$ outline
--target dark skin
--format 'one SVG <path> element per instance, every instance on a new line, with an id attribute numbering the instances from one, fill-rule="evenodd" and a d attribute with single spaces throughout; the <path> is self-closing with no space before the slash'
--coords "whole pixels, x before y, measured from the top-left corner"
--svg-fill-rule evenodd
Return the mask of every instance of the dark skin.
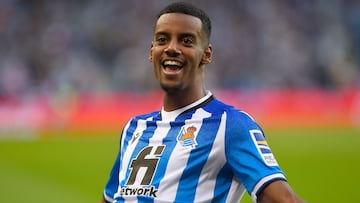
<path id="1" fill-rule="evenodd" d="M 207 39 L 202 29 L 202 23 L 199 18 L 189 15 L 177 13 L 169 13 L 161 16 L 156 23 L 154 33 L 154 37 L 149 54 L 149 59 L 153 64 L 155 77 L 159 83 L 164 92 L 163 101 L 163 106 L 165 111 L 172 111 L 186 106 L 202 98 L 206 93 L 206 89 L 204 85 L 204 73 L 205 65 L 210 63 L 212 59 L 212 48 Z M 262 203 L 305 203 L 293 191 L 287 182 L 282 180 L 278 180 L 271 183 L 264 188 L 258 196 L 257 202 Z M 101 202 L 106 203 L 104 199 Z"/>
<path id="2" fill-rule="evenodd" d="M 172 111 L 181 108 L 190 104 L 201 98 L 205 95 L 205 88 L 203 83 L 204 79 L 204 71 L 205 65 L 211 63 L 212 51 L 211 45 L 204 44 L 204 34 L 201 29 L 201 21 L 197 18 L 187 15 L 175 13 L 162 15 L 158 20 L 155 28 L 154 37 L 149 55 L 149 59 L 153 64 L 155 76 L 164 91 L 163 106 L 166 111 Z M 168 61 L 172 63 L 176 63 L 176 66 L 171 67 L 164 64 Z"/>
<path id="3" fill-rule="evenodd" d="M 172 111 L 188 105 L 200 99 L 205 95 L 204 78 L 204 73 L 205 65 L 210 63 L 212 58 L 212 46 L 208 44 L 202 29 L 202 24 L 199 18 L 188 15 L 176 13 L 169 13 L 161 16 L 156 23 L 154 34 L 154 38 L 149 55 L 149 59 L 153 64 L 155 76 L 159 82 L 164 91 L 163 105 L 165 111 Z M 289 185 L 286 181 L 279 180 L 271 183 L 266 187 L 262 191 L 258 198 L 258 202 L 265 203 L 300 203 L 304 202 L 294 193 Z M 179 68 L 174 68 L 174 71 L 168 71 L 163 62 L 167 60 L 173 60 L 179 62 Z"/>

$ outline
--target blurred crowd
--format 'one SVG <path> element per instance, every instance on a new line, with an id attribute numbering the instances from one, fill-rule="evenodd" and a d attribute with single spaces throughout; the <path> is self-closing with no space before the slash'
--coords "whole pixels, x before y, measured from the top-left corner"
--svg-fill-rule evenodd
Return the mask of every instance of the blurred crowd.
<path id="1" fill-rule="evenodd" d="M 159 85 L 154 81 L 152 67 L 148 59 L 148 52 L 152 38 L 153 27 L 157 12 L 171 1 L 150 0 L 142 1 L 109 0 L 105 1 L 87 0 L 0 0 L 0 96 L 13 95 L 19 96 L 35 94 L 52 95 L 68 95 L 80 93 L 99 93 L 119 91 L 145 91 L 157 89 Z M 213 24 L 212 42 L 214 52 L 213 63 L 207 66 L 206 81 L 208 88 L 316 88 L 335 89 L 360 85 L 360 0 L 280 0 L 276 1 L 256 0 L 231 0 L 227 1 L 207 0 L 190 1 L 199 6 L 209 13 Z"/>

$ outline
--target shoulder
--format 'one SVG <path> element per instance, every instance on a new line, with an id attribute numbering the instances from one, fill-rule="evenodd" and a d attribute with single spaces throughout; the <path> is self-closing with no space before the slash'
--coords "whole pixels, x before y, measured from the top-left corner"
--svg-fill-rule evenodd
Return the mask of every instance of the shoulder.
<path id="1" fill-rule="evenodd" d="M 123 129 L 125 130 L 130 127 L 135 127 L 137 126 L 139 122 L 153 121 L 157 119 L 160 115 L 160 112 L 158 111 L 154 111 L 154 112 L 143 114 L 137 115 L 130 118 L 126 123 Z"/>
<path id="2" fill-rule="evenodd" d="M 142 114 L 141 114 L 134 116 L 131 118 L 130 118 L 129 122 L 143 120 L 152 120 L 156 118 L 156 117 L 160 115 L 160 112 L 159 111 L 155 111 L 153 112 Z"/>
<path id="3" fill-rule="evenodd" d="M 262 135 L 263 133 L 262 129 L 250 114 L 245 111 L 235 108 L 234 106 L 228 105 L 218 100 L 213 101 L 216 103 L 219 114 L 221 112 L 223 119 L 225 119 L 225 126 L 226 126 L 224 130 L 225 136 L 225 140 L 233 142 L 234 138 L 235 139 L 239 141 L 246 141 L 244 140 L 251 141 L 251 136 L 252 132 L 261 132 Z"/>
<path id="4" fill-rule="evenodd" d="M 253 141 L 253 137 L 255 132 L 259 133 L 263 135 L 263 133 L 262 129 L 254 119 L 247 113 L 243 111 L 237 110 L 232 110 L 227 112 L 227 116 L 226 127 L 225 136 L 226 140 L 233 142 L 234 140 L 235 139 L 242 142 L 249 142 Z"/>
<path id="5" fill-rule="evenodd" d="M 231 109 L 233 110 L 227 111 L 228 123 L 228 125 L 233 125 L 244 126 L 254 127 L 258 127 L 258 125 L 252 116 L 248 113 L 244 111 L 235 109 Z"/>
<path id="6" fill-rule="evenodd" d="M 227 122 L 227 126 L 235 126 L 240 127 L 242 126 L 259 127 L 258 125 L 252 116 L 244 110 L 238 109 L 233 106 L 226 104 L 219 100 L 214 100 L 214 105 L 216 105 L 219 112 L 225 113 L 226 115 Z"/>
<path id="7" fill-rule="evenodd" d="M 207 105 L 206 110 L 212 113 L 212 115 L 216 117 L 220 117 L 225 122 L 225 126 L 224 131 L 226 140 L 238 139 L 240 140 L 245 139 L 249 139 L 250 135 L 254 130 L 262 132 L 261 128 L 251 115 L 245 111 L 239 109 L 225 103 L 215 98 L 212 102 Z"/>

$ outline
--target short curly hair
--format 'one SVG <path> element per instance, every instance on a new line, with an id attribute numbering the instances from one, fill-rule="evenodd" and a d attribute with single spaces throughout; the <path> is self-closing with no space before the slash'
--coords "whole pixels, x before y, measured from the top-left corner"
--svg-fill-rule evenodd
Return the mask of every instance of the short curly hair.
<path id="1" fill-rule="evenodd" d="M 163 14 L 172 13 L 180 13 L 190 15 L 196 17 L 200 19 L 202 23 L 202 29 L 206 36 L 208 42 L 210 41 L 211 31 L 211 21 L 209 17 L 206 12 L 200 9 L 189 3 L 183 2 L 176 2 L 167 6 L 158 13 L 157 18 L 158 20 Z"/>

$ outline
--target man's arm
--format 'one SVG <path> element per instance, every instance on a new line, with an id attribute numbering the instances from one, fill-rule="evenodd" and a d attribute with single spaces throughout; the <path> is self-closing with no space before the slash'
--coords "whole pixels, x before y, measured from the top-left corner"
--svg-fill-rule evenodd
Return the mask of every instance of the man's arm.
<path id="1" fill-rule="evenodd" d="M 257 203 L 305 203 L 305 201 L 299 198 L 293 191 L 287 182 L 282 180 L 278 180 L 271 183 L 262 190 L 259 195 L 257 199 Z"/>
<path id="2" fill-rule="evenodd" d="M 107 201 L 103 195 L 101 202 L 102 203 L 112 203 L 108 201 Z"/>

